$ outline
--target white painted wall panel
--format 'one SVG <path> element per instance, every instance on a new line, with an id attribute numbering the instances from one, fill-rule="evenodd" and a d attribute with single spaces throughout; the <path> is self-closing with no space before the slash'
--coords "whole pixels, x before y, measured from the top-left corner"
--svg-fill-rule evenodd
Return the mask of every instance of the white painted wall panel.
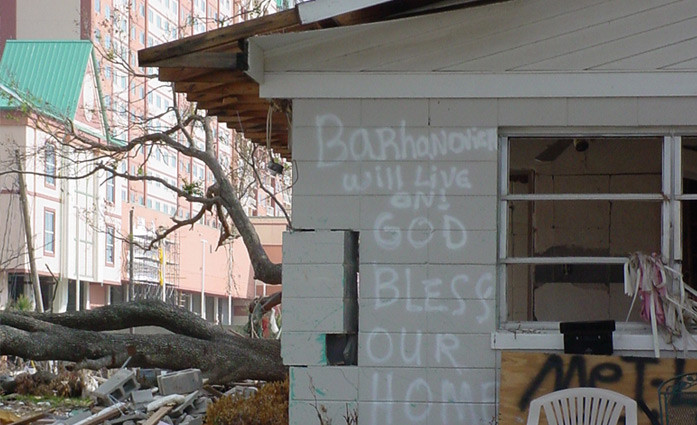
<path id="1" fill-rule="evenodd" d="M 697 4 L 688 1 L 656 0 L 535 0 L 531 1 L 511 1 L 468 9 L 387 22 L 321 31 L 314 36 L 292 36 L 298 43 L 290 43 L 279 35 L 261 37 L 260 44 L 266 51 L 266 71 L 276 72 L 295 71 L 396 71 L 411 72 L 452 71 L 485 72 L 609 69 L 618 70 L 658 70 L 696 59 L 690 41 L 697 37 Z"/>

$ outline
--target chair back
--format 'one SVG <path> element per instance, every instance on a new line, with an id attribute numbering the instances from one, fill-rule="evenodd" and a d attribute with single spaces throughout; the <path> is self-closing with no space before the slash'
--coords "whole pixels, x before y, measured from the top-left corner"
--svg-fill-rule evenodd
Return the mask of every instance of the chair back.
<path id="1" fill-rule="evenodd" d="M 697 373 L 686 373 L 672 378 L 663 382 L 658 389 L 659 402 L 661 422 L 664 425 L 679 425 L 684 424 L 695 425 L 697 422 Z"/>
<path id="2" fill-rule="evenodd" d="M 539 421 L 541 408 L 543 408 L 549 425 L 616 425 L 624 412 L 625 425 L 637 425 L 637 405 L 634 400 L 622 394 L 610 390 L 587 387 L 580 388 L 573 388 L 556 391 L 533 400 L 530 405 L 527 425 L 537 425 Z"/>

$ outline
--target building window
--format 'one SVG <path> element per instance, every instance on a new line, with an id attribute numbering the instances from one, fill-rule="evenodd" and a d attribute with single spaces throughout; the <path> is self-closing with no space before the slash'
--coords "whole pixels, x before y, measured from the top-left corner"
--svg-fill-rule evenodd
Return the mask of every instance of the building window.
<path id="1" fill-rule="evenodd" d="M 501 159 L 502 175 L 499 190 L 499 213 L 502 228 L 498 264 L 501 283 L 501 323 L 512 328 L 523 322 L 548 322 L 551 328 L 559 321 L 616 320 L 640 321 L 640 302 L 631 309 L 632 299 L 624 294 L 624 264 L 631 253 L 659 254 L 668 266 L 682 270 L 686 284 L 696 287 L 697 264 L 689 263 L 697 251 L 697 138 L 665 137 L 597 137 L 571 138 L 511 137 L 502 140 Z"/>
<path id="2" fill-rule="evenodd" d="M 115 256 L 115 230 L 113 226 L 107 224 L 106 229 L 105 241 L 106 243 L 105 256 L 107 264 L 112 265 L 114 264 Z"/>
<path id="3" fill-rule="evenodd" d="M 49 254 L 51 255 L 55 253 L 55 210 L 45 209 L 44 212 L 44 254 Z"/>
<path id="4" fill-rule="evenodd" d="M 95 0 L 94 4 L 95 6 L 95 12 L 100 14 L 101 10 L 100 0 Z"/>
<path id="5" fill-rule="evenodd" d="M 108 177 L 106 181 L 106 201 L 113 204 L 115 201 L 115 179 L 113 175 L 109 177 Z"/>
<path id="6" fill-rule="evenodd" d="M 46 143 L 45 148 L 45 178 L 44 176 L 45 185 L 55 187 L 56 169 L 56 149 L 54 143 Z"/>

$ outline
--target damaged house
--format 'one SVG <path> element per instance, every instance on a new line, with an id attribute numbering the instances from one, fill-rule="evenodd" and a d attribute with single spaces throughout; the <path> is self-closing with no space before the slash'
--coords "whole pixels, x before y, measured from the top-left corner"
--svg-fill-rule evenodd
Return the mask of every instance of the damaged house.
<path id="1" fill-rule="evenodd" d="M 316 423 L 319 403 L 338 424 L 347 413 L 357 413 L 359 424 L 515 423 L 525 421 L 525 397 L 544 394 L 532 383 L 551 354 L 565 351 L 559 322 L 615 320 L 614 355 L 649 359 L 644 364 L 610 357 L 601 364 L 582 356 L 584 368 L 565 384 L 621 385 L 614 388 L 657 409 L 656 383 L 686 369 L 689 361 L 669 360 L 661 371 L 655 358 L 694 357 L 695 344 L 687 334 L 668 340 L 653 335 L 652 326 L 641 317 L 646 304 L 625 294 L 625 263 L 637 251 L 665 268 L 667 289 L 697 285 L 697 55 L 697 4 L 689 1 L 551 0 L 471 1 L 314 1 L 284 12 L 140 51 L 140 65 L 158 67 L 161 79 L 174 82 L 174 88 L 260 144 L 268 145 L 293 163 L 293 230 L 284 236 L 283 356 L 291 375 L 291 424 Z M 547 389 L 558 386 L 550 375 Z"/>

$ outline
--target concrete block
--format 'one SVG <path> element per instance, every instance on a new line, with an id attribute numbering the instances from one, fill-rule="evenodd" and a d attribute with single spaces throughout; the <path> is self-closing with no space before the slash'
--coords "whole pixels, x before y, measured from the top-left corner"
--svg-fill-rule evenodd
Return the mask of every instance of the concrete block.
<path id="1" fill-rule="evenodd" d="M 283 288 L 285 296 L 296 298 L 306 297 L 327 298 L 357 298 L 357 265 L 353 264 L 283 264 Z"/>
<path id="2" fill-rule="evenodd" d="M 331 366 L 327 367 L 320 366 L 308 367 L 290 367 L 290 402 L 302 400 L 311 401 L 315 400 L 322 401 L 358 401 L 358 367 L 352 366 Z"/>
<path id="3" fill-rule="evenodd" d="M 379 300 L 378 303 L 388 303 L 395 299 L 422 298 L 425 296 L 425 287 L 424 283 L 428 280 L 427 268 L 422 265 L 404 264 L 366 264 L 361 267 L 360 295 L 361 299 L 370 299 Z"/>
<path id="4" fill-rule="evenodd" d="M 204 416 L 202 415 L 198 415 L 192 416 L 188 415 L 177 425 L 203 425 L 203 420 Z"/>
<path id="5" fill-rule="evenodd" d="M 361 125 L 364 127 L 382 127 L 386 126 L 397 127 L 404 123 L 410 127 L 419 127 L 429 125 L 429 103 L 428 99 L 363 99 L 361 105 Z"/>
<path id="6" fill-rule="evenodd" d="M 399 299 L 388 301 L 373 299 L 361 299 L 359 303 L 360 312 L 359 325 L 361 332 L 388 332 L 397 336 L 404 328 L 412 332 L 435 333 L 457 333 L 462 332 L 462 323 L 467 323 L 467 331 L 473 333 L 486 333 L 495 331 L 495 300 L 437 299 Z"/>
<path id="7" fill-rule="evenodd" d="M 115 401 L 124 401 L 131 393 L 139 388 L 139 385 L 135 377 L 135 372 L 127 369 L 120 369 L 110 378 L 96 389 L 92 394 L 99 399 L 108 405 L 112 405 Z"/>
<path id="8" fill-rule="evenodd" d="M 496 357 L 490 346 L 490 334 L 423 333 L 411 331 L 407 332 L 394 332 L 390 333 L 380 332 L 360 332 L 359 337 L 359 343 L 358 364 L 362 367 L 378 366 L 383 367 L 413 367 L 436 368 L 494 368 Z"/>
<path id="9" fill-rule="evenodd" d="M 680 98 L 674 97 L 660 97 L 658 98 L 640 98 L 637 100 L 638 104 L 638 120 L 642 125 L 649 126 L 688 125 L 693 125 L 697 120 L 697 99 L 694 97 L 684 97 Z"/>
<path id="10" fill-rule="evenodd" d="M 519 99 L 509 98 L 511 99 L 498 99 L 498 105 L 499 125 L 504 126 L 565 126 L 567 122 L 567 98 Z"/>
<path id="11" fill-rule="evenodd" d="M 366 184 L 361 175 L 361 164 L 358 162 L 341 162 L 335 161 L 321 166 L 321 162 L 299 161 L 294 163 L 294 171 L 296 176 L 296 180 L 293 186 L 293 195 L 335 195 L 340 194 L 347 195 L 363 193 L 362 187 Z M 354 184 L 355 179 L 359 184 Z"/>
<path id="12" fill-rule="evenodd" d="M 627 126 L 648 125 L 648 123 L 639 121 L 638 106 L 637 98 L 570 98 L 567 100 L 568 110 L 568 125 L 573 126 Z"/>
<path id="13" fill-rule="evenodd" d="M 416 423 L 425 424 L 473 424 L 482 425 L 496 423 L 496 405 L 492 403 L 465 403 L 435 402 L 431 403 L 425 402 L 383 402 L 361 401 L 358 410 L 361 421 L 373 424 L 381 424 L 385 423 L 402 424 Z"/>
<path id="14" fill-rule="evenodd" d="M 358 229 L 360 213 L 359 210 L 361 196 L 306 196 L 294 195 L 292 201 L 292 206 L 293 226 L 297 229 L 327 230 L 342 229 Z"/>
<path id="15" fill-rule="evenodd" d="M 283 313 L 284 331 L 295 331 L 333 333 L 344 333 L 351 332 L 356 330 L 357 307 L 355 299 L 337 298 L 283 298 Z"/>
<path id="16" fill-rule="evenodd" d="M 185 370 L 177 371 L 167 374 L 158 376 L 158 386 L 160 393 L 165 396 L 175 394 L 188 394 L 202 388 L 202 380 L 201 371 L 198 369 L 187 369 Z"/>
<path id="17" fill-rule="evenodd" d="M 150 389 L 141 390 L 135 391 L 131 393 L 131 397 L 132 401 L 137 408 L 145 407 L 145 406 L 154 400 L 153 394 Z"/>
<path id="18" fill-rule="evenodd" d="M 495 266 L 465 265 L 445 265 L 381 264 L 364 264 L 361 268 L 361 299 L 379 299 L 381 303 L 387 303 L 394 299 L 491 299 L 495 299 L 496 273 Z"/>
<path id="19" fill-rule="evenodd" d="M 497 232 L 492 230 L 473 230 L 467 232 L 467 238 L 464 246 L 458 249 L 453 249 L 449 247 L 444 243 L 434 243 L 429 245 L 428 262 L 432 264 L 461 264 L 484 265 L 496 265 Z"/>
<path id="20" fill-rule="evenodd" d="M 498 114 L 497 99 L 432 99 L 429 106 L 430 112 L 430 125 L 435 126 L 466 126 L 489 127 L 496 127 L 498 124 L 497 118 Z"/>
<path id="21" fill-rule="evenodd" d="M 434 401 L 490 403 L 495 403 L 496 389 L 495 369 L 457 369 L 395 368 L 383 367 L 379 368 L 361 367 L 359 371 L 359 401 L 379 401 L 430 402 Z"/>
<path id="22" fill-rule="evenodd" d="M 212 403 L 211 399 L 207 397 L 199 397 L 194 402 L 193 408 L 190 412 L 192 416 L 200 415 L 204 415 L 207 411 L 207 407 Z"/>
<path id="23" fill-rule="evenodd" d="M 329 423 L 336 424 L 345 424 L 345 416 L 357 415 L 358 410 L 358 406 L 356 402 L 346 401 L 324 401 L 316 403 L 313 401 L 289 401 L 289 425 L 320 425 Z M 318 418 L 318 414 L 316 409 L 323 411 L 323 423 Z"/>
<path id="24" fill-rule="evenodd" d="M 197 390 L 186 396 L 183 402 L 170 412 L 169 415 L 173 417 L 177 417 L 182 415 L 186 410 L 193 406 L 195 401 L 200 394 L 200 391 Z"/>
<path id="25" fill-rule="evenodd" d="M 431 141 L 431 147 L 433 154 L 432 161 L 436 162 L 457 160 L 464 161 L 497 161 L 498 153 L 498 134 L 496 128 L 476 126 L 472 127 L 455 126 L 432 127 L 429 128 L 429 137 Z"/>
<path id="26" fill-rule="evenodd" d="M 293 106 L 293 123 L 294 127 L 317 127 L 317 118 L 329 113 L 337 117 L 341 126 L 361 126 L 361 101 L 356 99 L 295 99 Z"/>
<path id="27" fill-rule="evenodd" d="M 297 231 L 293 232 L 284 232 L 283 237 L 283 250 L 284 264 L 355 264 L 356 260 L 357 235 L 355 233 L 346 231 Z"/>
<path id="28" fill-rule="evenodd" d="M 429 244 L 422 244 L 421 241 L 430 240 L 433 236 L 431 232 L 414 230 L 410 232 L 390 225 L 389 221 L 385 221 L 381 228 L 361 234 L 360 253 L 361 268 L 365 264 L 424 264 L 428 262 L 429 248 Z"/>
<path id="29" fill-rule="evenodd" d="M 326 350 L 326 336 L 324 333 L 312 332 L 300 332 L 284 330 L 282 334 L 281 354 L 284 365 L 328 365 Z"/>

